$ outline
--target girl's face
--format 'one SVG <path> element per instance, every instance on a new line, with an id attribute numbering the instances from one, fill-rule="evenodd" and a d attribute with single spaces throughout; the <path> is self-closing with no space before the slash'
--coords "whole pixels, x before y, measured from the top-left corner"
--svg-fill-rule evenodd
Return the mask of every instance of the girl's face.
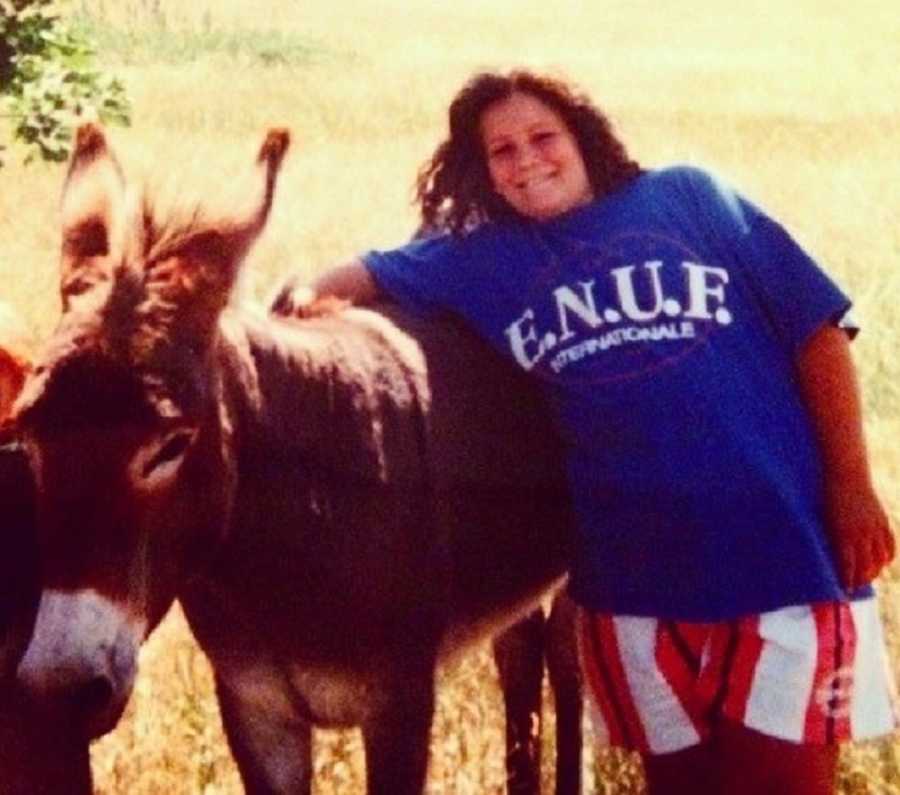
<path id="1" fill-rule="evenodd" d="M 582 155 L 575 138 L 559 115 L 531 94 L 513 93 L 510 97 L 490 105 L 482 114 L 480 122 L 481 139 L 491 180 L 495 190 L 520 214 L 536 220 L 547 220 L 591 201 L 594 197 Z"/>

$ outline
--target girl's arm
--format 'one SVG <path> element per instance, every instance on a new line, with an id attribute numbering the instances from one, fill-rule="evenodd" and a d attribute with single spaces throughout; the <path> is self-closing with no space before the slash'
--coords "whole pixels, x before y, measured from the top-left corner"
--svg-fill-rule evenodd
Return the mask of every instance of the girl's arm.
<path id="1" fill-rule="evenodd" d="M 369 304 L 375 301 L 380 293 L 378 286 L 361 260 L 357 259 L 345 264 L 339 265 L 328 270 L 308 285 L 300 284 L 297 276 L 289 277 L 279 290 L 270 308 L 275 314 L 302 316 L 308 313 L 311 306 L 323 299 L 338 299 L 354 304 Z"/>
<path id="2" fill-rule="evenodd" d="M 846 334 L 840 329 L 828 324 L 814 333 L 799 355 L 797 369 L 802 392 L 814 426 L 824 461 L 827 528 L 842 582 L 847 590 L 852 590 L 873 580 L 895 554 L 895 544 L 887 516 L 873 488 L 863 434 L 860 392 Z"/>

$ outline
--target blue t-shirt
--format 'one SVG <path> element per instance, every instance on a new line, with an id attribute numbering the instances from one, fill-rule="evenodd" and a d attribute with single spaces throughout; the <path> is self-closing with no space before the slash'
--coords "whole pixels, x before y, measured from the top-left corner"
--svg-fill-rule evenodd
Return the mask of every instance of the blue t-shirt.
<path id="1" fill-rule="evenodd" d="M 369 252 L 363 259 L 377 283 L 397 300 L 423 313 L 447 309 L 461 316 L 497 348 L 538 379 L 548 396 L 568 453 L 567 466 L 578 525 L 570 588 L 577 601 L 593 610 L 701 621 L 720 620 L 795 604 L 844 598 L 824 532 L 822 460 L 797 381 L 794 364 L 802 344 L 823 324 L 840 322 L 850 301 L 779 225 L 750 203 L 697 168 L 676 167 L 643 174 L 617 192 L 546 222 L 517 221 L 484 225 L 464 237 L 437 236 L 388 252 Z"/>

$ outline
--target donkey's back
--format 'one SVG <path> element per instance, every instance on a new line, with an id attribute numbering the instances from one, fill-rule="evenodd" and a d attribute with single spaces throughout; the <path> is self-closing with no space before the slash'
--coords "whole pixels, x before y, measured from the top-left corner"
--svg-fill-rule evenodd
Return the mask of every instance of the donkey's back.
<path id="1" fill-rule="evenodd" d="M 425 648 L 436 643 L 442 653 L 509 624 L 530 607 L 564 572 L 571 532 L 559 452 L 544 405 L 533 384 L 454 321 L 419 320 L 390 305 L 372 310 L 351 309 L 302 321 L 274 319 L 245 326 L 246 342 L 235 342 L 231 351 L 245 351 L 230 378 L 241 394 L 234 403 L 239 477 L 229 571 L 247 590 L 255 578 L 242 571 L 242 561 L 256 560 L 261 599 L 280 587 L 284 620 L 302 629 L 303 655 L 355 667 L 387 654 L 399 626 L 406 639 L 416 635 Z M 345 638 L 339 641 L 329 629 L 339 621 Z"/>

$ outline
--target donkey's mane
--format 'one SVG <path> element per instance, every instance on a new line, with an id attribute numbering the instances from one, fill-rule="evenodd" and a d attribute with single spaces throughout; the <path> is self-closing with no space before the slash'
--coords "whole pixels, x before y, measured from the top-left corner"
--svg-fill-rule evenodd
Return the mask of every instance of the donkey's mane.
<path id="1" fill-rule="evenodd" d="M 156 195 L 153 189 L 145 186 L 142 198 L 141 221 L 143 225 L 143 260 L 148 266 L 181 250 L 200 234 L 207 238 L 230 233 L 237 223 L 232 219 L 226 220 L 225 213 L 220 213 L 214 217 L 204 206 L 201 198 L 174 206 L 165 207 L 162 199 Z"/>
<path id="2" fill-rule="evenodd" d="M 209 225 L 203 208 L 199 201 L 189 205 L 167 210 L 164 215 L 153 195 L 145 189 L 142 199 L 142 219 L 145 234 L 144 257 L 147 262 L 158 260 L 177 248 L 200 229 Z"/>

